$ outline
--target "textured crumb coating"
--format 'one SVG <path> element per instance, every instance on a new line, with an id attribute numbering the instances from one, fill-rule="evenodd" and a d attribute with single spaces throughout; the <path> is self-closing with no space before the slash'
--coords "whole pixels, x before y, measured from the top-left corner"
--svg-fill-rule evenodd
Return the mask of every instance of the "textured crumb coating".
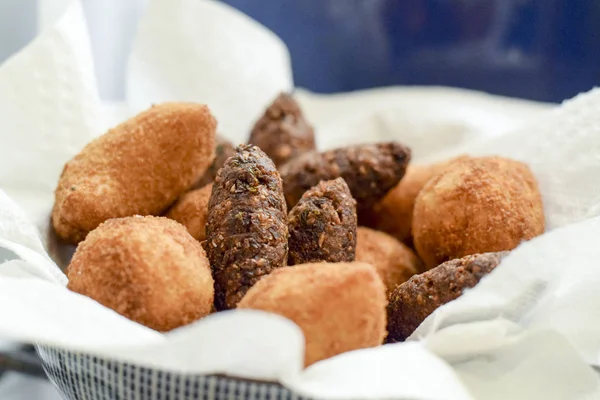
<path id="1" fill-rule="evenodd" d="M 329 262 L 354 262 L 356 249 L 356 233 L 357 225 L 356 202 L 352 197 L 348 187 L 342 177 L 329 181 L 322 181 L 316 186 L 307 191 L 290 212 L 288 216 L 289 240 L 289 251 L 288 264 L 291 265 L 322 261 Z"/>
<path id="2" fill-rule="evenodd" d="M 302 330 L 306 339 L 305 366 L 313 363 L 348 351 L 380 345 L 385 337 L 386 315 L 385 307 L 387 303 L 385 288 L 374 267 L 368 264 L 353 262 L 355 263 L 322 263 L 306 264 L 279 269 L 259 281 L 238 304 L 238 308 L 246 308 L 262 310 L 281 315 L 296 323 Z"/>
<path id="3" fill-rule="evenodd" d="M 210 313 L 213 302 L 213 280 L 208 260 L 199 242 L 193 239 L 182 225 L 166 218 L 134 216 L 108 220 L 92 231 L 78 247 L 67 270 L 69 289 L 92 298 L 101 304 L 132 320 L 158 331 L 168 331 L 190 323 Z"/>
<path id="4" fill-rule="evenodd" d="M 168 211 L 165 216 L 178 222 L 185 226 L 191 236 L 200 241 L 206 240 L 206 225 L 208 213 L 208 205 L 212 189 L 212 184 L 208 184 L 202 188 L 190 191 L 182 195 L 172 207 Z"/>

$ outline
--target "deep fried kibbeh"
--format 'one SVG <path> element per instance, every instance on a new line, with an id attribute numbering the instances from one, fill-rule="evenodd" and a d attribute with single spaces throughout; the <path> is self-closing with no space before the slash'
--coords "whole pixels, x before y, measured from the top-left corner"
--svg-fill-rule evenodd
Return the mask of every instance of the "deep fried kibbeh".
<path id="1" fill-rule="evenodd" d="M 439 307 L 461 296 L 464 290 L 475 286 L 480 280 L 494 269 L 509 252 L 496 252 L 472 255 L 449 261 L 421 274 L 414 276 L 404 283 L 398 286 L 391 294 L 388 306 L 388 342 L 394 342 L 403 341 L 411 335 L 423 321 Z"/>
<path id="2" fill-rule="evenodd" d="M 317 185 L 306 192 L 297 204 L 293 207 L 288 216 L 289 242 L 288 264 L 291 265 L 315 262 L 354 262 L 356 249 L 356 233 L 357 225 L 356 202 L 352 197 L 349 189 L 342 177 L 329 181 L 322 181 Z"/>
<path id="3" fill-rule="evenodd" d="M 178 222 L 185 226 L 191 236 L 200 241 L 206 240 L 206 226 L 208 210 L 208 204 L 212 189 L 212 183 L 201 188 L 193 190 L 182 195 L 172 207 L 168 211 L 165 216 Z"/>
<path id="4" fill-rule="evenodd" d="M 77 243 L 85 238 L 86 234 L 108 219 L 136 215 L 159 215 L 193 184 L 213 160 L 216 122 L 206 105 L 187 103 L 165 103 L 156 105 L 119 125 L 88 144 L 84 149 L 65 165 L 55 192 L 55 202 L 52 214 L 53 225 L 59 237 L 70 243 Z"/>
<path id="5" fill-rule="evenodd" d="M 280 93 L 268 107 L 252 129 L 248 142 L 261 148 L 272 160 L 277 167 L 302 153 L 315 149 L 315 138 L 313 128 L 306 120 L 298 104 L 290 94 Z"/>
<path id="6" fill-rule="evenodd" d="M 385 337 L 387 299 L 384 284 L 372 265 L 354 262 L 352 263 L 316 263 L 299 265 L 276 270 L 256 283 L 238 304 L 238 308 L 247 308 L 261 310 L 281 315 L 296 323 L 303 331 L 306 341 L 305 366 L 348 351 L 380 345 Z"/>
<path id="7" fill-rule="evenodd" d="M 222 136 L 217 134 L 216 136 L 215 157 L 211 164 L 193 186 L 192 189 L 199 189 L 213 182 L 216 176 L 218 171 L 229 157 L 235 153 L 235 147 L 229 140 Z"/>
<path id="8" fill-rule="evenodd" d="M 91 298 L 132 320 L 158 331 L 165 332 L 190 323 L 209 314 L 213 305 L 214 289 L 209 262 L 199 242 L 193 239 L 182 225 L 165 217 L 134 216 L 108 220 L 88 234 L 85 240 L 80 243 L 67 269 L 68 289 Z"/>
<path id="9" fill-rule="evenodd" d="M 257 146 L 241 145 L 236 148 L 236 154 L 228 159 L 218 173 L 213 186 L 208 208 L 208 219 L 206 227 L 206 240 L 203 244 L 211 264 L 215 281 L 215 303 L 218 310 L 234 308 L 250 287 L 263 276 L 287 264 L 288 242 L 287 212 L 280 176 L 272 161 Z"/>
<path id="10" fill-rule="evenodd" d="M 446 261 L 478 253 L 511 250 L 523 242 L 543 233 L 545 223 L 541 196 L 535 179 L 529 168 L 521 162 L 499 157 L 467 157 L 451 163 L 440 173 L 427 182 L 419 194 L 415 203 L 413 218 L 413 237 L 416 250 L 427 268 L 432 268 Z"/>
<path id="11" fill-rule="evenodd" d="M 414 206 L 417 196 L 425 184 L 434 176 L 438 173 L 442 172 L 449 162 L 435 163 L 437 164 L 424 165 L 412 164 L 408 166 L 405 175 L 397 185 L 392 189 L 378 202 L 374 206 L 372 210 L 367 210 L 359 216 L 359 223 L 377 230 L 385 232 L 393 236 L 397 239 L 409 245 L 412 245 L 412 222 Z"/>
<path id="12" fill-rule="evenodd" d="M 374 266 L 379 274 L 389 294 L 396 286 L 408 280 L 409 278 L 422 270 L 421 262 L 411 249 L 390 235 L 383 232 L 360 226 L 357 229 L 356 261 L 370 264 Z"/>
<path id="13" fill-rule="evenodd" d="M 362 208 L 369 209 L 402 179 L 411 157 L 410 149 L 396 141 L 383 143 L 355 145 L 322 152 L 311 152 L 305 153 L 289 161 L 279 169 L 283 180 L 285 197 L 289 208 L 293 207 L 307 190 L 324 180 L 331 180 L 340 177 L 344 178 L 357 204 L 358 214 Z"/>

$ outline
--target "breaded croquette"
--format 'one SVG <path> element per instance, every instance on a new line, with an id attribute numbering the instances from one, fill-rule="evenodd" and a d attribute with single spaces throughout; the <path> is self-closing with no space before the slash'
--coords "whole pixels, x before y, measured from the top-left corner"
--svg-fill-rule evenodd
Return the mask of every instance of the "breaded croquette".
<path id="1" fill-rule="evenodd" d="M 193 239 L 182 225 L 166 218 L 135 216 L 108 220 L 87 235 L 86 239 L 80 243 L 67 270 L 69 280 L 68 288 L 73 291 L 88 296 L 101 304 L 134 321 L 156 330 L 165 332 L 190 323 L 210 313 L 214 298 L 213 281 L 208 260 L 199 242 Z"/>
<path id="2" fill-rule="evenodd" d="M 280 176 L 273 163 L 257 146 L 241 145 L 236 148 L 236 154 L 228 159 L 218 173 L 214 183 L 209 203 L 206 230 L 206 240 L 203 244 L 211 264 L 215 281 L 215 302 L 217 310 L 234 308 L 249 288 L 263 276 L 278 268 L 286 266 L 288 251 L 288 232 L 286 207 Z"/>
<path id="3" fill-rule="evenodd" d="M 358 227 L 357 232 L 356 261 L 361 262 L 368 263 L 374 266 L 379 274 L 389 294 L 398 285 L 406 281 L 415 274 L 421 271 L 422 267 L 420 261 L 410 248 L 405 245 L 386 233 L 374 230 L 364 227 Z"/>
<path id="4" fill-rule="evenodd" d="M 542 201 L 535 178 L 527 166 L 521 162 L 499 157 L 487 157 L 473 158 L 467 157 L 452 162 L 440 173 L 427 182 L 419 194 L 415 203 L 413 218 L 413 237 L 416 250 L 427 268 L 432 268 L 446 261 L 478 253 L 511 250 L 524 241 L 544 233 L 544 217 Z"/>
<path id="5" fill-rule="evenodd" d="M 306 341 L 305 366 L 348 351 L 380 345 L 385 337 L 387 300 L 383 283 L 374 268 L 369 264 L 354 262 L 352 263 L 322 263 L 306 264 L 279 269 L 262 279 L 253 286 L 239 303 L 238 308 L 258 309 L 281 315 L 296 323 L 303 331 Z"/>
<path id="6" fill-rule="evenodd" d="M 409 245 L 412 245 L 412 220 L 414 205 L 416 199 L 420 191 L 427 181 L 432 178 L 435 174 L 440 173 L 447 164 L 447 162 L 429 165 L 409 165 L 403 178 L 395 187 L 388 192 L 382 200 L 375 204 L 372 210 L 367 210 L 359 216 L 359 223 L 377 230 L 385 232 L 393 236 L 397 239 Z"/>
<path id="7" fill-rule="evenodd" d="M 314 132 L 312 126 L 306 121 L 300 108 L 292 96 L 286 93 L 281 93 L 266 110 L 264 114 L 255 124 L 251 132 L 248 143 L 258 146 L 262 150 L 269 156 L 276 166 L 280 166 L 289 160 L 305 152 L 310 151 L 315 149 L 315 141 Z"/>
<path id="8" fill-rule="evenodd" d="M 348 187 L 342 177 L 329 181 L 322 181 L 316 186 L 307 191 L 290 212 L 288 216 L 289 240 L 289 251 L 288 264 L 293 265 L 314 262 L 354 262 L 356 249 L 356 231 L 357 225 L 356 202 L 352 197 Z"/>
<path id="9" fill-rule="evenodd" d="M 181 196 L 173 206 L 168 211 L 165 216 L 178 222 L 185 226 L 188 231 L 196 240 L 203 241 L 206 237 L 206 226 L 208 210 L 208 204 L 212 189 L 213 184 L 208 184 L 202 188 L 190 191 Z"/>
<path id="10" fill-rule="evenodd" d="M 300 199 L 305 192 L 323 180 L 331 180 L 340 177 L 344 178 L 357 204 L 358 214 L 363 209 L 369 209 L 401 180 L 412 155 L 409 148 L 397 142 L 355 145 L 322 152 L 311 152 L 305 153 L 289 161 L 279 169 L 283 180 L 285 197 L 289 208 L 293 207 Z"/>
<path id="11" fill-rule="evenodd" d="M 449 261 L 419 275 L 414 276 L 406 282 L 398 286 L 391 294 L 388 309 L 388 342 L 394 342 L 403 341 L 410 336 L 419 325 L 432 313 L 439 307 L 461 296 L 465 289 L 474 287 L 481 279 L 495 268 L 509 252 L 498 252 L 473 255 Z"/>
<path id="12" fill-rule="evenodd" d="M 211 163 L 214 157 L 214 141 L 216 121 L 205 105 L 186 103 L 164 103 L 153 107 L 124 122 L 90 143 L 65 166 L 55 192 L 55 203 L 52 215 L 53 226 L 60 238 L 72 243 L 77 243 L 85 238 L 89 232 L 108 219 L 136 215 L 159 215 L 183 193 L 187 190 Z"/>

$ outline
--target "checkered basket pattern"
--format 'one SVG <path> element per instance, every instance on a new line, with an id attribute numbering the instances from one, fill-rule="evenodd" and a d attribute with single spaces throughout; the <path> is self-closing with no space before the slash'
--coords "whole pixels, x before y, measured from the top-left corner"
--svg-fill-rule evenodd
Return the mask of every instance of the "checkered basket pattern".
<path id="1" fill-rule="evenodd" d="M 228 377 L 182 374 L 167 372 L 80 353 L 44 346 L 35 346 L 42 361 L 44 369 L 64 398 L 70 400 L 314 400 L 294 394 L 289 390 L 277 384 L 242 380 Z"/>

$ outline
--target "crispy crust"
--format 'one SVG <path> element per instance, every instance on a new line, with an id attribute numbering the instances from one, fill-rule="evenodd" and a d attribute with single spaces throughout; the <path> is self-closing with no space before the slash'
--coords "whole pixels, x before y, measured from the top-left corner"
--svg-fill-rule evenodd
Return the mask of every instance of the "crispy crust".
<path id="1" fill-rule="evenodd" d="M 206 226 L 208 210 L 208 204 L 212 189 L 213 184 L 208 184 L 202 188 L 190 191 L 181 196 L 168 212 L 165 215 L 166 217 L 174 220 L 184 225 L 192 237 L 200 241 L 206 240 Z"/>
<path id="2" fill-rule="evenodd" d="M 370 208 L 401 180 L 411 157 L 410 150 L 405 146 L 395 142 L 357 145 L 332 150 L 321 153 L 315 152 L 306 153 L 291 160 L 280 168 L 281 175 L 283 180 L 286 200 L 290 208 L 294 206 L 306 191 L 323 180 L 329 180 L 341 177 L 345 180 L 357 204 L 359 211 L 364 208 Z"/>
<path id="3" fill-rule="evenodd" d="M 513 249 L 523 241 L 544 233 L 544 216 L 541 196 L 532 173 L 525 164 L 501 157 L 482 157 L 480 158 L 464 158 L 451 163 L 439 174 L 428 181 L 419 194 L 415 204 L 413 218 L 413 233 L 415 248 L 427 267 L 431 268 L 443 262 L 472 254 Z"/>
<path id="4" fill-rule="evenodd" d="M 386 233 L 374 230 L 364 227 L 358 227 L 357 232 L 356 257 L 357 261 L 371 264 L 376 268 L 386 288 L 388 293 L 392 292 L 396 286 L 406 281 L 412 276 L 419 272 L 422 268 L 420 261 L 410 248 L 405 245 Z"/>
<path id="5" fill-rule="evenodd" d="M 60 238 L 72 243 L 78 243 L 92 230 L 107 219 L 135 215 L 158 215 L 192 185 L 194 180 L 212 163 L 216 122 L 206 106 L 188 103 L 166 103 L 157 105 L 121 124 L 90 143 L 77 155 L 65 165 L 55 192 L 55 203 L 52 215 L 53 226 Z"/>
<path id="6" fill-rule="evenodd" d="M 299 202 L 290 212 L 288 216 L 289 240 L 289 265 L 323 261 L 328 262 L 350 262 L 355 260 L 357 219 L 356 210 L 356 202 L 352 197 L 348 187 L 342 177 L 331 181 L 323 181 L 305 193 Z"/>
<path id="7" fill-rule="evenodd" d="M 398 286 L 392 293 L 388 307 L 388 342 L 394 342 L 403 341 L 410 336 L 419 325 L 432 313 L 439 307 L 461 296 L 465 289 L 474 287 L 481 279 L 495 268 L 509 252 L 498 252 L 472 255 L 459 259 L 448 261 L 426 272 L 414 276 L 406 282 Z"/>
<path id="8" fill-rule="evenodd" d="M 276 166 L 280 166 L 289 160 L 305 152 L 310 151 L 315 149 L 315 140 L 313 128 L 306 121 L 299 106 L 290 94 L 281 93 L 266 110 L 264 114 L 255 124 L 251 132 L 248 143 L 258 146 L 270 157 Z"/>
<path id="9" fill-rule="evenodd" d="M 238 304 L 238 308 L 247 308 L 268 311 L 281 315 L 295 322 L 303 331 L 306 341 L 305 366 L 313 363 L 348 351 L 380 345 L 385 335 L 386 315 L 385 309 L 387 302 L 384 286 L 372 265 L 356 263 L 326 263 L 306 264 L 279 269 L 259 281 Z"/>
<path id="10" fill-rule="evenodd" d="M 281 179 L 272 161 L 256 146 L 242 145 L 237 147 L 236 154 L 228 159 L 217 175 L 209 202 L 206 240 L 203 244 L 210 260 L 215 280 L 215 302 L 218 310 L 233 308 L 251 286 L 263 276 L 278 268 L 285 266 L 287 262 L 288 246 L 287 241 L 288 233 L 285 201 L 283 195 Z"/>
<path id="11" fill-rule="evenodd" d="M 90 297 L 105 306 L 132 320 L 159 331 L 168 331 L 194 321 L 210 313 L 213 302 L 213 281 L 208 260 L 200 244 L 189 235 L 183 226 L 167 218 L 135 216 L 108 220 L 90 233 L 78 247 L 67 270 L 69 280 L 68 289 Z"/>

